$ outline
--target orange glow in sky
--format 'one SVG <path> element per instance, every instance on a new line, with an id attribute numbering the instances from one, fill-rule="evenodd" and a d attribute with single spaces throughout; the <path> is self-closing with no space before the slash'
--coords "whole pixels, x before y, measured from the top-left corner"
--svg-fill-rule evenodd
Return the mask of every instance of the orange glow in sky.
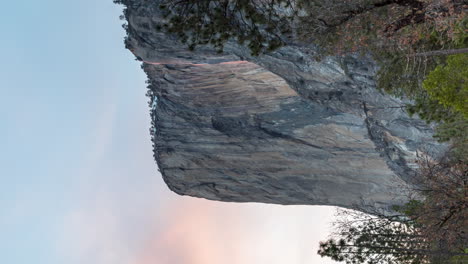
<path id="1" fill-rule="evenodd" d="M 333 263 L 326 259 L 322 259 L 316 254 L 317 248 L 316 241 L 317 237 L 324 240 L 329 232 L 326 217 L 333 215 L 334 209 L 329 207 L 284 206 L 253 204 L 240 204 L 216 202 L 201 199 L 185 198 L 174 203 L 164 216 L 163 225 L 160 232 L 156 232 L 148 243 L 135 264 L 219 264 L 241 264 L 260 263 L 277 264 L 292 263 L 296 264 Z M 316 219 L 321 216 L 325 218 Z"/>

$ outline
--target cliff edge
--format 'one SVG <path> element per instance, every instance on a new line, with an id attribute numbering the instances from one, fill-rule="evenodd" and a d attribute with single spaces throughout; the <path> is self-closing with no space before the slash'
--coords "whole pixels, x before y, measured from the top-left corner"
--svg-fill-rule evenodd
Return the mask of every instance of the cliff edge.
<path id="1" fill-rule="evenodd" d="M 233 42 L 226 45 L 224 53 L 220 54 L 206 46 L 191 53 L 172 36 L 157 31 L 153 28 L 161 19 L 157 1 L 128 0 L 124 1 L 127 33 L 126 46 L 141 61 L 149 79 L 152 102 L 151 114 L 154 124 L 153 132 L 155 157 L 162 175 L 169 188 L 179 194 L 223 201 L 286 204 L 336 205 L 349 208 L 355 206 L 374 206 L 388 208 L 405 200 L 402 190 L 408 186 L 415 168 L 418 155 L 435 155 L 443 150 L 443 146 L 434 141 L 431 129 L 421 120 L 410 118 L 402 108 L 403 102 L 378 91 L 373 78 L 377 68 L 371 59 L 353 56 L 329 57 L 315 61 L 316 48 L 294 42 L 274 52 L 253 58 L 247 49 Z"/>

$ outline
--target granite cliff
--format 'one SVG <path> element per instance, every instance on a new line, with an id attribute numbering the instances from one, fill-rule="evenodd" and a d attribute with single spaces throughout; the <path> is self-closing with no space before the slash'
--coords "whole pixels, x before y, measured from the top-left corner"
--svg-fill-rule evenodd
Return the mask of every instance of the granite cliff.
<path id="1" fill-rule="evenodd" d="M 233 42 L 226 45 L 224 53 L 219 54 L 208 47 L 202 47 L 191 53 L 172 36 L 156 31 L 153 26 L 161 20 L 157 1 L 125 0 L 127 26 L 126 46 L 141 61 L 149 79 L 152 102 L 151 114 L 154 124 L 153 132 L 155 157 L 162 175 L 169 188 L 179 194 L 231 202 L 259 202 L 281 204 L 307 204 L 349 207 L 359 205 L 385 207 L 405 201 L 400 189 L 408 186 L 419 155 L 440 153 L 443 148 L 432 139 L 432 130 L 420 120 L 410 118 L 401 107 L 403 102 L 377 91 L 373 77 L 377 69 L 371 59 L 354 56 L 330 57 L 317 61 L 315 47 L 294 42 L 274 52 L 253 58 L 247 49 Z"/>

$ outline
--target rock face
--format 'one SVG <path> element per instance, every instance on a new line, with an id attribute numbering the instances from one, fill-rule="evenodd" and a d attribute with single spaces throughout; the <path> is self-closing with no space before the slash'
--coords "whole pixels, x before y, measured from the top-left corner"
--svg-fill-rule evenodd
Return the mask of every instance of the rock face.
<path id="1" fill-rule="evenodd" d="M 154 30 L 154 23 L 160 20 L 157 1 L 127 0 L 125 15 L 128 22 L 126 46 L 141 60 L 150 81 L 150 89 L 155 98 L 151 112 L 155 126 L 154 132 L 155 157 L 163 177 L 169 188 L 179 194 L 224 201 L 287 204 L 335 205 L 344 207 L 363 206 L 376 206 L 386 208 L 404 201 L 400 189 L 407 186 L 416 164 L 417 155 L 440 153 L 444 148 L 432 140 L 432 131 L 422 121 L 410 118 L 401 108 L 403 103 L 376 90 L 374 80 L 375 66 L 370 59 L 353 57 L 329 57 L 319 61 L 314 60 L 315 48 L 293 43 L 267 55 L 252 58 L 245 48 L 233 43 L 227 44 L 224 54 L 218 54 L 206 47 L 190 53 L 172 37 Z"/>

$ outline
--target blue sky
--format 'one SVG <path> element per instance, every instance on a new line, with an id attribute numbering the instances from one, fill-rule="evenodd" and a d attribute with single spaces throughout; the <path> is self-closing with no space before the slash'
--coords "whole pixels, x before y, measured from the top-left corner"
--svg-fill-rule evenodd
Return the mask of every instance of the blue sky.
<path id="1" fill-rule="evenodd" d="M 331 219 L 333 209 L 325 207 L 285 207 L 255 204 L 228 204 L 178 196 L 170 192 L 161 180 L 152 157 L 151 143 L 148 131 L 150 122 L 147 105 L 145 77 L 140 65 L 123 46 L 124 32 L 119 19 L 122 9 L 110 0 L 48 0 L 44 1 L 16 0 L 2 3 L 0 54 L 2 59 L 0 66 L 0 147 L 0 262 L 11 264 L 99 263 L 126 264 L 166 263 L 183 264 L 219 263 L 220 258 L 237 259 L 245 264 L 245 259 L 269 262 L 294 260 L 288 263 L 319 263 L 314 248 L 318 240 L 326 237 L 327 221 Z M 211 223 L 215 220 L 231 224 L 235 233 Z M 225 246 L 219 244 L 227 238 L 232 241 Z M 188 219 L 198 219 L 199 223 L 195 226 Z"/>
<path id="2" fill-rule="evenodd" d="M 0 134 L 2 149 L 1 155 L 0 218 L 2 233 L 0 244 L 1 263 L 51 263 L 55 242 L 47 239 L 55 239 L 60 218 L 85 198 L 84 189 L 101 188 L 94 183 L 95 179 L 85 180 L 92 166 L 103 167 L 97 162 L 110 151 L 124 151 L 131 147 L 131 142 L 114 128 L 132 117 L 141 121 L 142 136 L 148 138 L 145 123 L 149 120 L 147 115 L 140 114 L 146 111 L 144 76 L 137 62 L 123 48 L 123 31 L 118 18 L 122 9 L 109 1 L 40 1 L 20 0 L 2 3 L 3 13 L 0 24 L 2 34 L 1 49 L 3 62 L 0 66 L 1 105 L 0 110 L 2 118 Z M 121 153 L 114 162 L 121 162 L 131 158 Z M 145 154 L 151 156 L 150 143 Z M 118 139 L 122 140 L 121 144 L 113 144 Z"/>

